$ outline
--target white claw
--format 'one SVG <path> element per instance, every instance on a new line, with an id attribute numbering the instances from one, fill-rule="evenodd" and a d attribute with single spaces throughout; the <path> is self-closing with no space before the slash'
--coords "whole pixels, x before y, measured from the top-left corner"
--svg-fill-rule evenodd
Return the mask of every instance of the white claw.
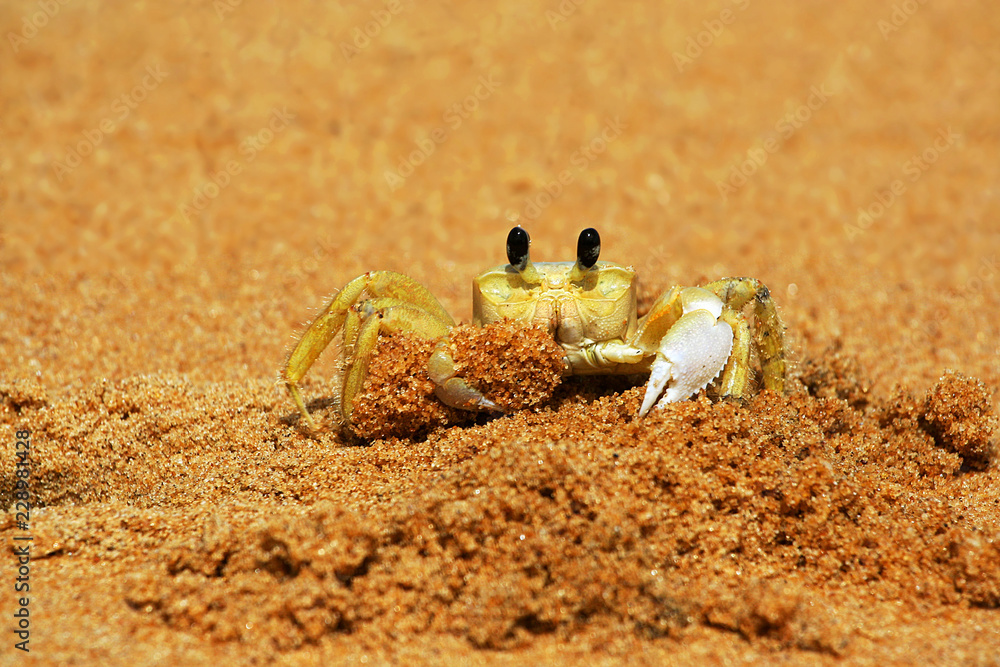
<path id="1" fill-rule="evenodd" d="M 733 330 L 726 322 L 717 320 L 719 316 L 703 308 L 686 313 L 673 325 L 662 340 L 651 368 L 650 377 L 639 414 L 643 416 L 654 406 L 684 400 L 705 387 L 722 371 L 731 352 L 733 343 Z"/>
<path id="2" fill-rule="evenodd" d="M 672 372 L 672 363 L 658 353 L 656 358 L 651 367 L 651 372 L 644 397 L 642 405 L 639 412 L 640 417 L 645 416 L 662 393 L 665 386 L 671 378 Z"/>

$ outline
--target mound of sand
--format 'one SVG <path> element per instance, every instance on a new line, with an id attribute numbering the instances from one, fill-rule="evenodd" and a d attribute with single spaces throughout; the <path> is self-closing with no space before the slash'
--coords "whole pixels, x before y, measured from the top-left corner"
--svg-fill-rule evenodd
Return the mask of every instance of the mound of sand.
<path id="1" fill-rule="evenodd" d="M 287 651 L 345 634 L 375 646 L 419 636 L 456 636 L 479 648 L 520 648 L 543 636 L 601 644 L 617 637 L 682 638 L 695 626 L 727 628 L 760 643 L 842 655 L 849 651 L 860 622 L 825 602 L 847 587 L 857 599 L 993 609 L 1000 607 L 1000 538 L 994 518 L 968 510 L 1000 503 L 991 448 L 997 425 L 981 381 L 947 374 L 922 398 L 899 393 L 886 400 L 871 400 L 863 381 L 843 373 L 852 365 L 836 355 L 806 363 L 802 379 L 785 398 L 766 392 L 742 405 L 700 397 L 636 418 L 643 387 L 617 390 L 574 377 L 551 403 L 536 406 L 534 398 L 552 390 L 543 373 L 535 392 L 518 366 L 502 379 L 488 345 L 466 350 L 458 343 L 466 367 L 488 369 L 494 387 L 518 387 L 526 409 L 476 425 L 434 429 L 421 441 L 390 439 L 359 448 L 333 449 L 300 433 L 286 403 L 258 388 L 204 390 L 172 377 L 149 377 L 93 386 L 79 398 L 55 402 L 35 387 L 16 384 L 3 387 L 4 404 L 39 425 L 33 437 L 62 445 L 39 453 L 34 474 L 39 504 L 50 507 L 84 504 L 106 514 L 103 529 L 80 536 L 74 523 L 47 526 L 34 545 L 43 555 L 72 554 L 79 559 L 136 558 L 137 536 L 154 534 L 170 508 L 197 507 L 182 530 L 147 543 L 141 566 L 120 581 L 120 599 L 154 624 L 222 641 L 263 643 L 269 651 Z M 426 345 L 401 337 L 379 350 L 381 368 L 409 368 L 426 358 Z M 386 415 L 413 404 L 406 391 L 372 381 L 358 402 L 398 401 L 378 408 Z M 535 345 L 533 330 L 506 328 L 509 345 Z M 271 513 L 246 512 L 248 501 L 277 495 Z M 121 503 L 149 510 L 114 520 Z"/>

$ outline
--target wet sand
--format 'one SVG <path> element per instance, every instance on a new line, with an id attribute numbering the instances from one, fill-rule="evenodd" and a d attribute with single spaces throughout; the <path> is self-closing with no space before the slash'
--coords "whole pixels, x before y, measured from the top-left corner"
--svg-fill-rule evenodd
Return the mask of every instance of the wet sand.
<path id="1" fill-rule="evenodd" d="M 851 2 L 825 7 L 796 3 L 691 5 L 427 5 L 193 4 L 187 6 L 6 4 L 0 10 L 5 42 L 0 53 L 0 494 L 7 575 L 0 613 L 15 613 L 16 548 L 30 540 L 30 650 L 44 664 L 973 664 L 1000 663 L 1000 477 L 996 449 L 1000 400 L 1000 162 L 1000 58 L 996 9 L 982 1 L 952 7 Z M 512 359 L 504 362 L 472 331 L 462 363 L 512 412 L 495 417 L 456 414 L 432 403 L 419 341 L 383 338 L 355 418 L 362 438 L 337 430 L 336 349 L 321 358 L 302 384 L 321 431 L 310 433 L 276 379 L 291 345 L 336 289 L 367 270 L 390 269 L 416 278 L 461 323 L 471 320 L 470 278 L 504 261 L 504 239 L 514 223 L 530 231 L 534 260 L 571 260 L 582 227 L 601 230 L 602 258 L 633 266 L 641 277 L 640 311 L 670 286 L 748 274 L 767 283 L 787 329 L 788 390 L 734 402 L 701 395 L 638 419 L 642 378 L 572 378 L 554 383 L 544 342 L 514 329 L 489 333 Z M 30 430 L 30 520 L 17 525 L 17 439 Z M 1 660 L 16 662 L 15 635 L 5 633 Z"/>

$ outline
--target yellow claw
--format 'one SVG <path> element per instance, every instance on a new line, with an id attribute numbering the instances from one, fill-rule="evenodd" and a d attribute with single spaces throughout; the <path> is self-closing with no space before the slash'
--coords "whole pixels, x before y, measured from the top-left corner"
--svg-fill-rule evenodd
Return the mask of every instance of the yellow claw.
<path id="1" fill-rule="evenodd" d="M 479 391 L 470 385 L 462 378 L 457 376 L 456 366 L 450 350 L 450 341 L 446 338 L 438 343 L 428 362 L 428 375 L 435 384 L 435 394 L 445 404 L 456 408 L 468 410 L 485 410 L 503 412 L 502 408 L 488 399 Z"/>

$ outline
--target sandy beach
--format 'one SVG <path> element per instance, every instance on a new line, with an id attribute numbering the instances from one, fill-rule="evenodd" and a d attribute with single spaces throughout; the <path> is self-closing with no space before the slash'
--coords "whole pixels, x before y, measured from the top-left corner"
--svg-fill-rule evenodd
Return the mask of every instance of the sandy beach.
<path id="1" fill-rule="evenodd" d="M 562 3 L 272 3 L 220 0 L 211 3 L 9 2 L 0 7 L 0 447 L 2 664 L 809 665 L 1000 665 L 1000 160 L 1000 12 L 990 3 L 859 2 Z M 749 275 L 766 283 L 786 329 L 787 391 L 757 391 L 741 402 L 703 393 L 639 417 L 644 377 L 556 377 L 558 350 L 542 333 L 506 324 L 482 333 L 461 326 L 461 363 L 471 381 L 509 408 L 501 415 L 459 413 L 436 404 L 424 366 L 432 344 L 401 336 L 381 338 L 349 433 L 338 426 L 338 345 L 330 346 L 301 383 L 318 431 L 308 429 L 278 379 L 295 341 L 338 289 L 368 270 L 395 270 L 423 284 L 460 325 L 472 322 L 471 278 L 506 261 L 505 239 L 514 224 L 529 231 L 534 261 L 573 261 L 581 229 L 599 229 L 602 259 L 635 268 L 641 315 L 668 288 Z"/>

